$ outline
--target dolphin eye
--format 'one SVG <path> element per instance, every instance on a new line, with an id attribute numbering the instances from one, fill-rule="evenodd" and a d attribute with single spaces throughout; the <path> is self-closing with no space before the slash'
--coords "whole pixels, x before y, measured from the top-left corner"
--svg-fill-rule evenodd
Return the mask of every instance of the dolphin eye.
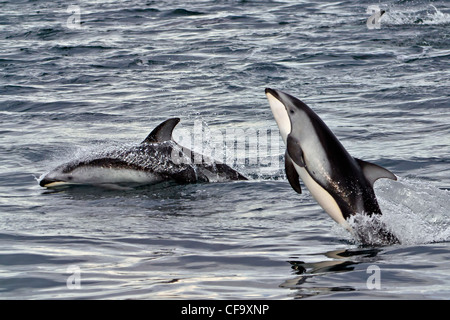
<path id="1" fill-rule="evenodd" d="M 69 180 L 73 180 L 73 177 L 72 176 L 68 176 L 67 179 Z"/>
<path id="2" fill-rule="evenodd" d="M 293 114 L 295 113 L 293 109 L 290 109 L 290 113 Z"/>

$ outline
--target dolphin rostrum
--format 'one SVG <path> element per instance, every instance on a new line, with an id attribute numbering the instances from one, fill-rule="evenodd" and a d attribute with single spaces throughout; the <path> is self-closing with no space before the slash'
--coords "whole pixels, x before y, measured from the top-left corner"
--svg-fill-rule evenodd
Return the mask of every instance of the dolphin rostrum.
<path id="1" fill-rule="evenodd" d="M 217 182 L 235 180 L 247 180 L 245 177 L 227 165 L 219 162 L 181 146 L 172 139 L 172 131 L 179 122 L 180 118 L 173 118 L 165 121 L 156 127 L 141 144 L 126 148 L 119 148 L 83 159 L 74 160 L 59 166 L 42 176 L 38 184 L 43 187 L 56 187 L 64 185 L 83 184 L 106 186 L 116 186 L 125 185 L 130 186 L 150 184 L 169 180 L 181 183 L 208 182 Z"/>
<path id="2" fill-rule="evenodd" d="M 325 211 L 337 222 L 352 232 L 358 240 L 365 244 L 386 243 L 399 243 L 397 237 L 387 230 L 380 221 L 374 220 L 374 234 L 367 234 L 367 228 L 351 228 L 347 220 L 351 217 L 360 214 L 367 216 L 382 215 L 373 188 L 374 182 L 380 178 L 387 178 L 397 180 L 396 176 L 386 169 L 374 164 L 352 157 L 347 151 L 328 127 L 305 103 L 294 97 L 278 90 L 266 88 L 265 92 L 275 119 L 280 130 L 280 134 L 286 145 L 285 160 L 285 169 L 288 180 L 293 189 L 298 193 L 302 192 L 299 179 L 300 177 L 312 195 Z"/>

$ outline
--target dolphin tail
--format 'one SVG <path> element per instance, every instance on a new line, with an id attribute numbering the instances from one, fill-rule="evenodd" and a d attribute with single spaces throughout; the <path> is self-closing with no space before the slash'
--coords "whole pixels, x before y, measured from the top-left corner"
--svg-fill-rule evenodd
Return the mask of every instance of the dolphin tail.
<path id="1" fill-rule="evenodd" d="M 372 163 L 355 158 L 354 158 L 358 164 L 361 168 L 365 176 L 372 186 L 372 188 L 375 182 L 375 181 L 381 178 L 386 178 L 394 180 L 397 180 L 397 178 L 393 173 L 386 169 L 382 167 Z"/>

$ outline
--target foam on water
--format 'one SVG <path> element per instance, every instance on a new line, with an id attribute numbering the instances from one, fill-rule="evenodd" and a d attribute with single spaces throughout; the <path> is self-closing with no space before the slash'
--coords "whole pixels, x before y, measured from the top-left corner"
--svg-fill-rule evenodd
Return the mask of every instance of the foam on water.
<path id="1" fill-rule="evenodd" d="M 393 25 L 407 25 L 411 24 L 426 25 L 443 25 L 450 24 L 450 14 L 444 13 L 437 8 L 431 4 L 426 5 L 412 6 L 405 7 L 391 6 L 387 8 L 387 12 L 383 15 L 382 20 L 382 24 Z"/>
<path id="2" fill-rule="evenodd" d="M 376 190 L 380 206 L 384 214 L 383 219 L 388 226 L 392 229 L 399 238 L 402 244 L 417 244 L 450 241 L 450 203 L 449 205 L 450 193 L 448 190 L 443 190 L 426 181 L 418 179 L 401 178 L 396 182 L 380 182 Z"/>

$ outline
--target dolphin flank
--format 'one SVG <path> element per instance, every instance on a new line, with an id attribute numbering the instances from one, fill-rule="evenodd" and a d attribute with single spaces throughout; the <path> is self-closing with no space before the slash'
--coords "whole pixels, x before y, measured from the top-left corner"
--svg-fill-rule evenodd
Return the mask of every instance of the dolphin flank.
<path id="1" fill-rule="evenodd" d="M 143 142 L 138 145 L 127 148 L 119 148 L 88 159 L 77 159 L 59 166 L 42 176 L 39 182 L 40 186 L 49 188 L 77 184 L 84 184 L 104 186 L 118 186 L 122 185 L 135 186 L 150 184 L 169 180 L 179 183 L 212 182 L 217 182 L 248 179 L 227 165 L 216 161 L 203 155 L 194 152 L 177 144 L 172 138 L 172 131 L 179 122 L 180 118 L 173 118 L 165 121 L 156 127 L 146 138 Z"/>
<path id="2" fill-rule="evenodd" d="M 311 110 L 305 103 L 290 95 L 278 90 L 266 88 L 265 92 L 275 119 L 280 130 L 280 134 L 286 145 L 285 160 L 285 169 L 288 180 L 293 189 L 298 193 L 302 192 L 299 180 L 300 178 L 323 209 L 337 222 L 352 232 L 357 239 L 365 244 L 398 243 L 397 237 L 387 230 L 381 222 L 374 220 L 373 234 L 368 234 L 367 228 L 351 228 L 348 222 L 349 218 L 358 214 L 375 217 L 382 214 L 373 189 L 374 182 L 380 178 L 387 178 L 397 180 L 396 176 L 386 169 L 374 164 L 352 157 L 318 115 Z"/>

